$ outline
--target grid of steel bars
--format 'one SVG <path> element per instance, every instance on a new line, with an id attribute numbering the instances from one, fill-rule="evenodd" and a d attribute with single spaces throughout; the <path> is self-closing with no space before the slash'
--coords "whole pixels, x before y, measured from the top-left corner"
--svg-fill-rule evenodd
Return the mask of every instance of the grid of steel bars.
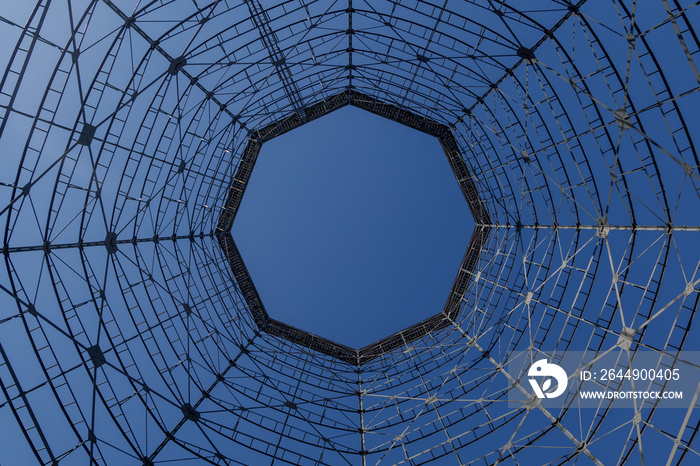
<path id="1" fill-rule="evenodd" d="M 504 368 L 520 350 L 551 357 L 569 350 L 647 349 L 663 360 L 682 360 L 681 350 L 697 349 L 698 331 L 692 324 L 699 298 L 700 172 L 695 140 L 699 135 L 698 8 L 692 1 L 385 1 L 115 1 L 37 0 L 0 6 L 0 69 L 0 220 L 4 226 L 0 288 L 0 417 L 3 427 L 0 461 L 4 464 L 426 464 L 695 464 L 700 416 L 695 395 L 673 416 L 653 401 L 618 411 L 613 400 L 601 400 L 597 409 L 580 409 L 573 400 L 555 412 L 528 403 L 513 409 L 504 402 L 509 391 L 523 388 Z M 261 330 L 215 234 L 236 175 L 246 161 L 251 132 L 288 118 L 308 119 L 308 108 L 344 93 L 357 93 L 448 128 L 488 216 L 488 231 L 456 315 L 445 325 L 373 355 L 359 366 L 292 341 Z"/>

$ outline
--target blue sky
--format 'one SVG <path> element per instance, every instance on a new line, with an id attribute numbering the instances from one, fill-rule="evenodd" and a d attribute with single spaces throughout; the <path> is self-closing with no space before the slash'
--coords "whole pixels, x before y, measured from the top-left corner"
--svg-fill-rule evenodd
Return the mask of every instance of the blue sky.
<path id="1" fill-rule="evenodd" d="M 346 107 L 267 143 L 263 146 L 237 216 L 232 233 L 269 314 L 274 318 L 349 346 L 361 347 L 437 313 L 442 310 L 470 238 L 474 222 L 438 141 L 434 138 L 394 122 L 353 107 Z"/>
<path id="2" fill-rule="evenodd" d="M 182 444 L 208 454 L 217 448 L 232 461 L 259 465 L 264 452 L 293 464 L 297 454 L 331 465 L 369 450 L 368 463 L 420 463 L 444 451 L 449 455 L 433 464 L 496 460 L 533 464 L 589 461 L 567 435 L 582 439 L 603 464 L 619 462 L 665 464 L 677 436 L 693 462 L 700 413 L 645 405 L 639 418 L 631 408 L 581 409 L 571 393 L 567 407 L 551 412 L 567 436 L 539 410 L 514 412 L 504 399 L 511 384 L 496 365 L 529 346 L 549 354 L 612 349 L 624 327 L 637 329 L 638 346 L 661 353 L 698 348 L 697 293 L 683 294 L 689 284 L 698 289 L 700 247 L 696 231 L 614 230 L 604 239 L 593 229 L 505 228 L 506 222 L 593 226 L 605 214 L 612 225 L 693 226 L 700 220 L 697 175 L 700 94 L 695 69 L 699 49 L 692 25 L 700 23 L 700 7 L 688 7 L 671 22 L 662 2 L 636 2 L 632 21 L 621 2 L 587 2 L 563 24 L 566 3 L 521 1 L 537 24 L 514 12 L 498 14 L 468 2 L 451 2 L 444 15 L 429 2 L 354 2 L 350 35 L 346 5 L 261 1 L 305 105 L 352 85 L 359 91 L 455 125 L 454 133 L 498 227 L 493 229 L 463 303 L 458 325 L 414 343 L 419 349 L 353 368 L 258 331 L 241 303 L 227 263 L 214 238 L 167 240 L 172 234 L 210 233 L 230 188 L 229 177 L 249 131 L 287 115 L 291 102 L 280 72 L 245 3 L 214 2 L 211 21 L 195 2 L 105 3 L 50 2 L 24 75 L 9 74 L 1 98 L 17 97 L 4 107 L 2 197 L 6 205 L 31 178 L 31 191 L 3 216 L 10 247 L 102 241 L 110 231 L 126 242 L 112 255 L 102 245 L 19 252 L 6 256 L 0 316 L 0 378 L 9 390 L 0 396 L 0 464 L 28 464 L 37 450 L 49 465 L 49 450 L 37 440 L 42 433 L 62 464 L 87 464 L 91 454 L 110 464 L 142 464 L 137 456 L 156 454 L 158 462 L 195 463 Z M 440 147 L 435 139 L 354 108 L 346 108 L 265 144 L 232 232 L 269 313 L 274 318 L 351 346 L 361 347 L 441 311 L 472 232 L 471 217 Z M 36 2 L 4 2 L 0 61 L 19 70 L 28 42 L 19 40 Z M 202 423 L 187 422 L 163 451 L 155 450 L 182 418 L 181 405 L 202 399 Z M 99 126 L 92 145 L 71 147 L 85 122 Z M 519 46 L 536 46 L 537 63 L 517 65 Z M 187 56 L 186 74 L 169 74 L 170 58 Z M 96 369 L 85 348 L 100 347 L 108 363 Z M 635 128 L 619 128 L 612 111 L 626 109 Z M 40 429 L 27 429 L 30 407 Z M 697 387 L 696 372 L 682 375 Z M 478 339 L 479 350 L 461 332 Z M 124 27 L 133 13 L 137 26 Z M 473 114 L 458 120 L 473 103 Z"/>

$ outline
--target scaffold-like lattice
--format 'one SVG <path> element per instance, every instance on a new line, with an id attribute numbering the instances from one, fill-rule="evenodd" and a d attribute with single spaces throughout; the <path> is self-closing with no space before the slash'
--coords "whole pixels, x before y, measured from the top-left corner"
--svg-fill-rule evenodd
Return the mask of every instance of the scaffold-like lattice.
<path id="1" fill-rule="evenodd" d="M 4 226 L 0 291 L 0 463 L 56 465 L 262 464 L 371 465 L 698 464 L 699 384 L 682 409 L 664 410 L 657 400 L 643 400 L 630 409 L 616 407 L 617 400 L 600 400 L 595 408 L 581 408 L 571 396 L 555 411 L 530 400 L 514 407 L 507 395 L 529 388 L 505 368 L 521 352 L 554 360 L 566 351 L 652 353 L 662 361 L 681 361 L 684 350 L 700 350 L 700 333 L 691 326 L 700 294 L 700 163 L 694 141 L 700 137 L 699 8 L 696 2 L 675 0 L 382 1 L 270 0 L 40 0 L 0 5 L 0 220 Z M 220 230 L 237 175 L 251 158 L 251 139 L 262 129 L 291 130 L 340 97 L 361 96 L 366 110 L 450 130 L 451 140 L 441 140 L 461 186 L 474 195 L 476 251 L 464 259 L 458 309 L 433 326 L 373 348 L 365 358 L 341 357 L 301 337 L 267 331 L 248 302 L 243 280 L 236 281 Z"/>

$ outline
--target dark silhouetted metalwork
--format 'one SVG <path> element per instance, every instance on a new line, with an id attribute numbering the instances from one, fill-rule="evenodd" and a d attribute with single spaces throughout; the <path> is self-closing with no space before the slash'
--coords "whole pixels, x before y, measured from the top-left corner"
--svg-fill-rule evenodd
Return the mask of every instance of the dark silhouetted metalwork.
<path id="1" fill-rule="evenodd" d="M 36 0 L 0 6 L 0 161 L 0 215 L 4 266 L 0 271 L 0 464 L 316 464 L 697 464 L 699 417 L 696 391 L 684 409 L 666 410 L 658 400 L 644 400 L 625 410 L 614 400 L 600 400 L 597 409 L 580 408 L 572 393 L 556 411 L 531 401 L 512 407 L 504 400 L 529 386 L 505 370 L 515 353 L 554 360 L 569 351 L 621 352 L 620 367 L 639 350 L 654 352 L 660 364 L 673 365 L 700 339 L 693 322 L 700 294 L 700 163 L 695 142 L 700 132 L 698 5 L 687 1 L 368 1 L 208 1 Z M 267 319 L 227 231 L 262 142 L 349 103 L 439 137 L 478 224 L 449 302 L 438 316 L 357 352 Z"/>

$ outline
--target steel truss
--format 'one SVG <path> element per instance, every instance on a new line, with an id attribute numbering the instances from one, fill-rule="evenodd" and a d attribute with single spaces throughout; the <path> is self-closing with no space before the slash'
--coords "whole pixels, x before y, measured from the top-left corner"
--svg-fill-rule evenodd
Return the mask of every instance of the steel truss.
<path id="1" fill-rule="evenodd" d="M 217 239 L 230 265 L 234 280 L 238 285 L 259 328 L 273 335 L 280 336 L 310 349 L 324 353 L 352 364 L 361 365 L 449 325 L 457 318 L 471 276 L 490 229 L 490 220 L 459 151 L 456 141 L 447 127 L 350 89 L 306 108 L 302 114 L 295 112 L 289 117 L 252 132 L 234 176 L 227 200 L 216 228 Z M 232 236 L 231 229 L 254 166 L 263 143 L 347 105 L 363 109 L 435 137 L 439 140 L 473 217 L 477 223 L 447 301 L 442 311 L 401 331 L 359 349 L 349 347 L 270 318 L 254 285 Z"/>
<path id="2" fill-rule="evenodd" d="M 700 74 L 697 68 L 699 7 L 691 1 L 413 1 L 115 1 L 40 0 L 0 6 L 3 74 L 0 81 L 0 219 L 3 223 L 0 323 L 0 463 L 5 464 L 426 464 L 697 464 L 698 393 L 671 416 L 658 402 L 642 401 L 632 409 L 618 409 L 614 400 L 601 400 L 597 409 L 580 408 L 572 398 L 558 411 L 532 403 L 508 407 L 507 394 L 527 387 L 506 371 L 506 364 L 521 350 L 549 359 L 571 350 L 596 352 L 616 349 L 630 357 L 639 349 L 655 352 L 661 362 L 682 360 L 681 350 L 697 349 L 698 333 L 692 322 L 700 294 L 700 171 L 697 151 Z M 348 103 L 439 136 L 478 224 L 450 302 L 435 319 L 356 352 L 277 324 L 258 307 L 228 231 L 261 142 Z"/>

